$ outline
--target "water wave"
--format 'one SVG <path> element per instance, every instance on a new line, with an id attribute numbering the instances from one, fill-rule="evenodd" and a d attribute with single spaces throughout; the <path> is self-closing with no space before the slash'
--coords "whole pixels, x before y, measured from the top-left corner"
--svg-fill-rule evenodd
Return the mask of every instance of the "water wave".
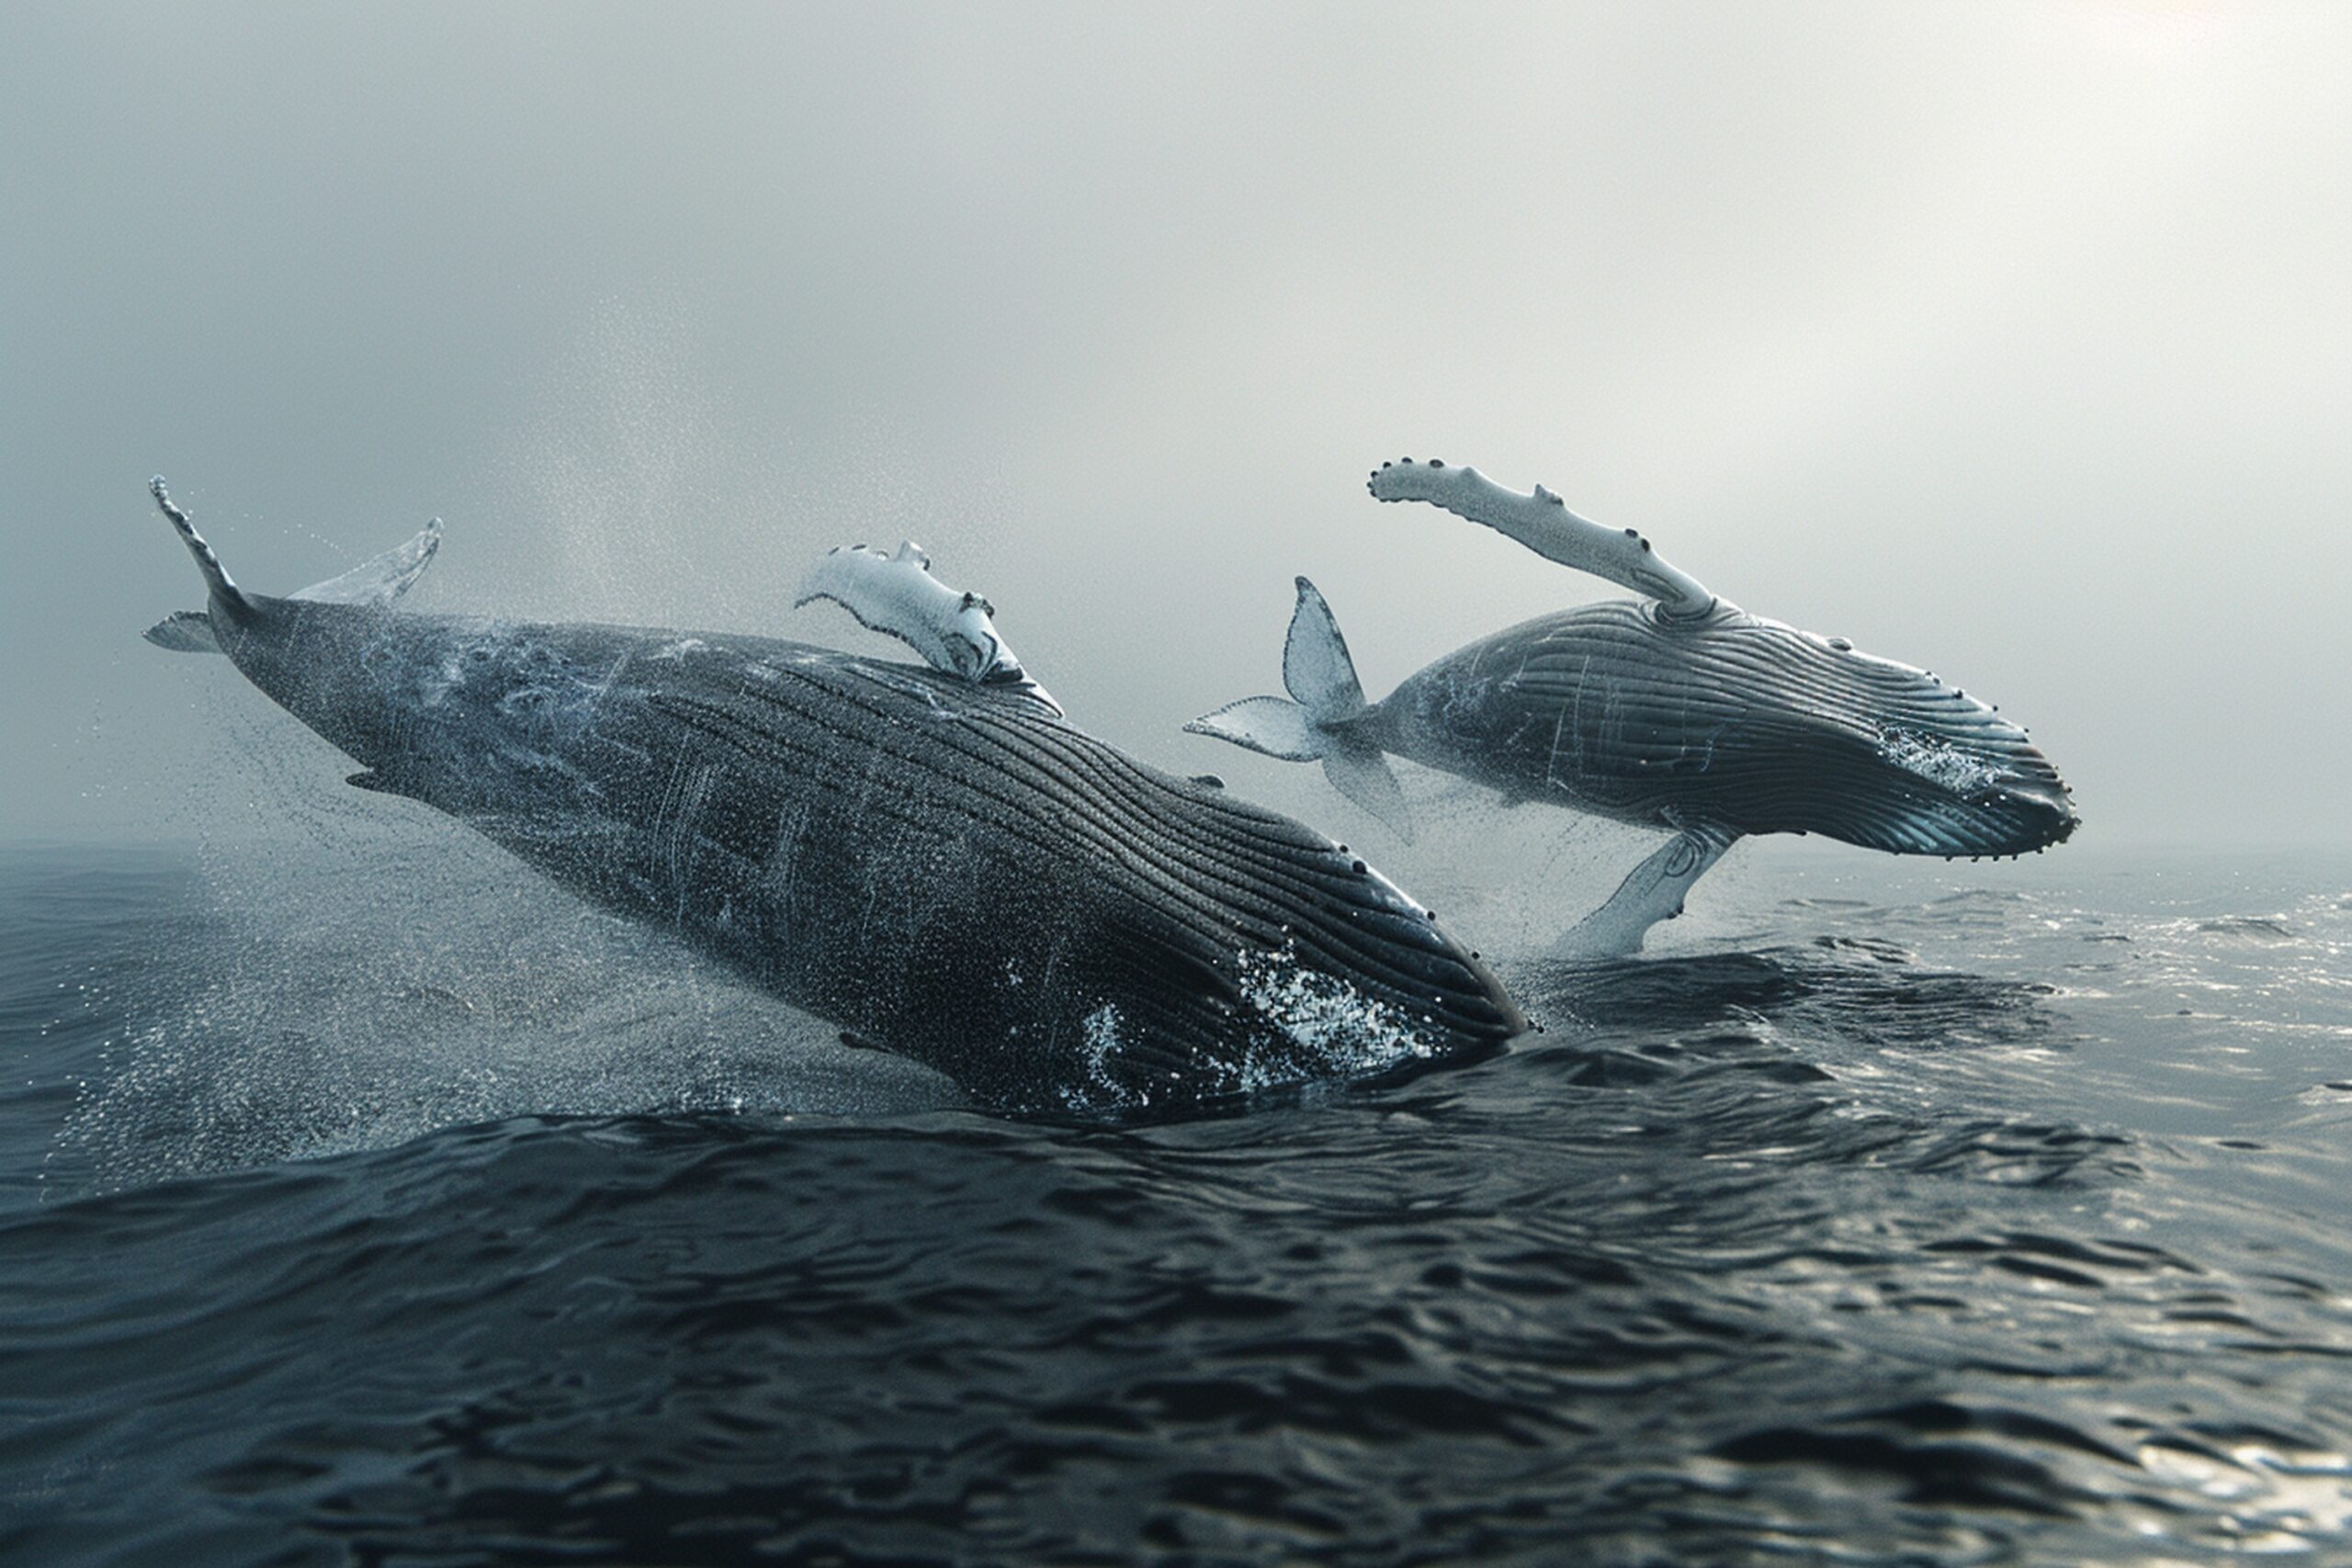
<path id="1" fill-rule="evenodd" d="M 773 1019 L 718 980 L 489 877 L 411 894 L 198 863 L 192 872 L 14 877 L 0 908 L 21 966 L 0 1015 L 34 1082 L 0 1101 L 0 1371 L 14 1424 L 0 1438 L 0 1556 L 62 1564 L 164 1557 L 226 1562 L 2130 1562 L 2352 1548 L 2351 1235 L 2340 1220 L 2342 1111 L 2310 1097 L 2346 998 L 2325 972 L 2292 973 L 2346 933 L 2331 888 L 2281 899 L 2290 942 L 2257 945 L 2192 923 L 2228 915 L 2041 889 L 1992 899 L 1823 898 L 1780 910 L 1777 942 L 1597 969 L 1506 964 L 1547 1032 L 1489 1061 L 1372 1085 L 1346 1077 L 1179 1121 L 1004 1122 L 924 1097 L 888 1057 L 770 1033 Z M 2230 987 L 2184 1019 L 2173 1000 L 2185 980 Z"/>

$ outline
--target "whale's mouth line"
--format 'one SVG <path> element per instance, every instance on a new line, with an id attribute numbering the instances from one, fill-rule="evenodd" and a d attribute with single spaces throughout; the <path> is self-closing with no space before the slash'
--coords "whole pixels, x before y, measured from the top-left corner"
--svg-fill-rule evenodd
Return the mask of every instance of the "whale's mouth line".
<path id="1" fill-rule="evenodd" d="M 1993 723 L 1946 728 L 1904 716 L 1866 727 L 1860 768 L 1832 768 L 1817 780 L 1801 828 L 1887 852 L 1949 858 L 2006 858 L 2041 851 L 2068 839 L 2079 825 L 2067 785 L 2022 731 Z"/>
<path id="2" fill-rule="evenodd" d="M 2080 823 L 2068 787 L 2060 780 L 2008 772 L 1986 788 L 1964 798 L 1966 805 L 1994 811 L 2022 809 L 2047 814 L 2052 820 L 2051 836 L 2044 841 L 2058 842 L 2069 836 Z"/>
<path id="3" fill-rule="evenodd" d="M 2001 857 L 2041 851 L 2069 839 L 2081 822 L 2062 785 L 2036 779 L 2005 783 L 1973 795 L 1916 803 L 1897 815 L 1893 841 L 1883 846 L 1901 852 Z"/>
<path id="4" fill-rule="evenodd" d="M 1874 750 L 1898 774 L 1917 781 L 1927 796 L 1900 812 L 1913 852 L 2016 854 L 2064 841 L 2080 823 L 2064 782 L 2022 731 L 1997 723 L 1956 730 L 1900 719 L 1877 725 Z"/>

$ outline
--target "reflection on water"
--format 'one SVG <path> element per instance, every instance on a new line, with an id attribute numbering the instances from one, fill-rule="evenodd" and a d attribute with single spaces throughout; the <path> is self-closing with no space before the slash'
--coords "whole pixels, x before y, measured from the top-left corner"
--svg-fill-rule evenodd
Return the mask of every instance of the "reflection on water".
<path id="1" fill-rule="evenodd" d="M 2067 1032 L 2063 1014 L 2046 1005 L 2056 987 L 1924 968 L 1904 947 L 1882 938 L 1823 934 L 1807 948 L 1684 955 L 1601 965 L 1528 965 L 1513 976 L 1526 995 L 1546 1000 L 1550 1015 L 1593 1032 L 1632 1032 L 1653 1036 L 1726 1021 L 1753 1020 L 1795 1038 L 1849 1041 L 1870 1045 L 1918 1047 L 2051 1043 Z"/>
<path id="2" fill-rule="evenodd" d="M 2143 867 L 2075 856 L 1958 895 L 1913 867 L 1802 863 L 1737 917 L 1770 936 L 1603 967 L 1501 962 L 1544 1032 L 1504 1056 L 1380 1089 L 1336 1083 L 1191 1122 L 1045 1126 L 971 1115 L 938 1080 L 832 1038 L 632 931 L 521 885 L 490 852 L 454 849 L 402 878 L 398 844 L 355 880 L 347 860 L 151 863 L 13 857 L 2 886 L 7 1046 L 28 1083 L 0 1097 L 0 1378 L 17 1422 L 0 1439 L 0 1552 L 31 1561 L 801 1561 L 2154 1562 L 2352 1544 L 2352 1241 L 2341 1152 L 2352 1109 L 2352 868 Z"/>

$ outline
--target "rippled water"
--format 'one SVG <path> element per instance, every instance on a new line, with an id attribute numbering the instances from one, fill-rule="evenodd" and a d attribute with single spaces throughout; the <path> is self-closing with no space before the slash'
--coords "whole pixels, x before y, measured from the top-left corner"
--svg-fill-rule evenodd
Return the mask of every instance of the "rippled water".
<path id="1" fill-rule="evenodd" d="M 1335 1085 L 1174 1125 L 1023 1125 L 969 1112 L 945 1083 L 746 994 L 662 943 L 564 900 L 455 833 L 356 855 L 335 823 L 268 855 L 11 852 L 0 865 L 0 1558 L 32 1562 L 2189 1562 L 2276 1549 L 2352 1561 L 2352 862 L 2064 853 L 2021 866 L 1924 866 L 1802 846 L 1750 848 L 1658 959 L 1591 971 L 1499 961 L 1548 1033 L 1499 1058 L 1383 1089 Z"/>

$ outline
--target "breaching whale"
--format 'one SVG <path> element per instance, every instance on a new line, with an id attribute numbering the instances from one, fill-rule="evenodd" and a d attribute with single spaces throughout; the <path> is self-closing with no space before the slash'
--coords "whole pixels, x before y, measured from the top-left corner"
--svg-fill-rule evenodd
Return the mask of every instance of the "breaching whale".
<path id="1" fill-rule="evenodd" d="M 1614 531 L 1578 516 L 1541 485 L 1531 497 L 1500 488 L 1472 469 L 1403 459 L 1372 473 L 1370 493 L 1383 502 L 1422 500 L 1507 535 L 1542 556 L 1631 588 L 1644 599 L 1600 603 L 1539 617 L 1468 645 L 1419 670 L 1378 704 L 1367 704 L 1334 616 L 1312 583 L 1301 576 L 1283 662 L 1288 697 L 1250 697 L 1185 727 L 1287 761 L 1320 760 L 1334 785 L 1409 839 L 1411 818 L 1385 757 L 1398 755 L 1495 788 L 1513 802 L 1541 800 L 1674 834 L 1561 942 L 1566 955 L 1600 958 L 1636 952 L 1651 925 L 1679 913 L 1686 891 L 1742 835 L 1811 832 L 1894 853 L 2011 856 L 2065 840 L 2078 824 L 2066 784 L 2020 727 L 1930 673 L 1737 608 L 1661 559 L 1636 530 Z"/>
<path id="2" fill-rule="evenodd" d="M 985 602 L 936 584 L 919 552 L 839 552 L 820 562 L 803 597 L 838 597 L 865 620 L 922 647 L 944 668 L 917 667 L 780 640 L 719 634 L 424 615 L 392 607 L 435 554 L 439 526 L 334 581 L 281 599 L 239 589 L 158 479 L 153 491 L 205 576 L 207 606 L 170 616 L 147 635 L 164 648 L 224 653 L 260 691 L 363 766 L 352 784 L 423 802 L 462 821 L 576 894 L 677 936 L 857 1039 L 925 1061 L 993 1108 L 1055 1112 L 1177 1106 L 1310 1077 L 1379 1073 L 1495 1049 L 1527 1022 L 1484 964 L 1440 929 L 1430 913 L 1344 847 L 1291 819 L 1143 764 L 1069 723 L 997 637 Z"/>

